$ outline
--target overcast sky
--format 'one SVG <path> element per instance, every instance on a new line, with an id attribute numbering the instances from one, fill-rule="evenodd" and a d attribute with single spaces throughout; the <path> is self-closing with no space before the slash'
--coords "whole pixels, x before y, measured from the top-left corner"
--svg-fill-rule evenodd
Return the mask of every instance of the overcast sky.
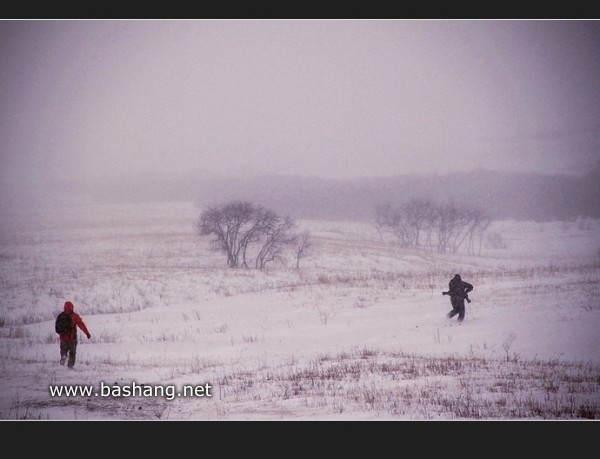
<path id="1" fill-rule="evenodd" d="M 268 173 L 339 178 L 466 171 L 480 168 L 515 171 L 581 174 L 600 160 L 600 22 L 589 20 L 181 20 L 13 20 L 0 21 L 0 123 L 1 181 L 27 187 L 46 178 L 102 179 L 107 177 L 200 171 L 228 175 Z"/>

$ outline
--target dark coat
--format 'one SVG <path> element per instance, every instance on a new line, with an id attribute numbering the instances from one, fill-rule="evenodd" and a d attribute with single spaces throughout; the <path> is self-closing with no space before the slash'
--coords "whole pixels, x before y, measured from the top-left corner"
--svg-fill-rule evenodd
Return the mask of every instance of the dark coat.
<path id="1" fill-rule="evenodd" d="M 449 288 L 448 292 L 451 297 L 466 298 L 469 292 L 473 290 L 473 285 L 467 282 L 463 281 L 459 275 L 455 275 L 453 279 L 449 283 Z"/>

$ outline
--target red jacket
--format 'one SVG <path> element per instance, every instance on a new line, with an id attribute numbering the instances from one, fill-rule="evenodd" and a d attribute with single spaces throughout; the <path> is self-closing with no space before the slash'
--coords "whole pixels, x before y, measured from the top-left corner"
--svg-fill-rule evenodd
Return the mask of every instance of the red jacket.
<path id="1" fill-rule="evenodd" d="M 66 301 L 64 307 L 64 311 L 70 314 L 71 320 L 72 328 L 70 332 L 66 334 L 60 334 L 59 337 L 60 341 L 72 341 L 77 339 L 77 327 L 79 327 L 83 333 L 87 336 L 89 332 L 85 324 L 79 314 L 78 314 L 73 311 L 74 307 L 70 301 Z"/>

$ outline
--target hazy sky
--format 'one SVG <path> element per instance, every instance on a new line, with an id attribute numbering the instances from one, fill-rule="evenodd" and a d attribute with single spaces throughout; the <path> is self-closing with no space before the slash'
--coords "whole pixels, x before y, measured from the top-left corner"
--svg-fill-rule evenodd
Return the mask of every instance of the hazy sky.
<path id="1" fill-rule="evenodd" d="M 0 20 L 0 123 L 1 181 L 27 186 L 48 178 L 101 179 L 107 177 L 125 177 L 131 172 L 144 176 L 204 171 L 228 175 L 271 173 L 340 178 L 418 173 L 466 171 L 478 168 L 518 171 L 583 173 L 600 159 L 600 22 L 591 20 L 229 20 Z"/>

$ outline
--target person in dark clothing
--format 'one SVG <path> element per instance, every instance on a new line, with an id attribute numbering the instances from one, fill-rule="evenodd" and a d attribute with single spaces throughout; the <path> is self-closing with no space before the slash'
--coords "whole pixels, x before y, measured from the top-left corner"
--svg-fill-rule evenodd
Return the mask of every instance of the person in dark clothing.
<path id="1" fill-rule="evenodd" d="M 60 364 L 63 365 L 67 363 L 69 369 L 73 369 L 76 359 L 77 343 L 77 328 L 79 328 L 90 340 L 91 336 L 85 324 L 79 314 L 74 312 L 74 306 L 72 302 L 66 301 L 64 304 L 64 312 L 70 315 L 71 321 L 71 330 L 67 333 L 59 334 L 60 350 Z"/>
<path id="2" fill-rule="evenodd" d="M 451 300 L 452 310 L 447 314 L 448 318 L 451 318 L 458 314 L 458 322 L 463 322 L 465 315 L 465 305 L 464 303 L 465 299 L 470 302 L 467 294 L 473 290 L 473 285 L 462 280 L 460 275 L 456 274 L 449 282 L 449 290 L 446 292 L 442 292 L 442 294 L 449 295 Z"/>

